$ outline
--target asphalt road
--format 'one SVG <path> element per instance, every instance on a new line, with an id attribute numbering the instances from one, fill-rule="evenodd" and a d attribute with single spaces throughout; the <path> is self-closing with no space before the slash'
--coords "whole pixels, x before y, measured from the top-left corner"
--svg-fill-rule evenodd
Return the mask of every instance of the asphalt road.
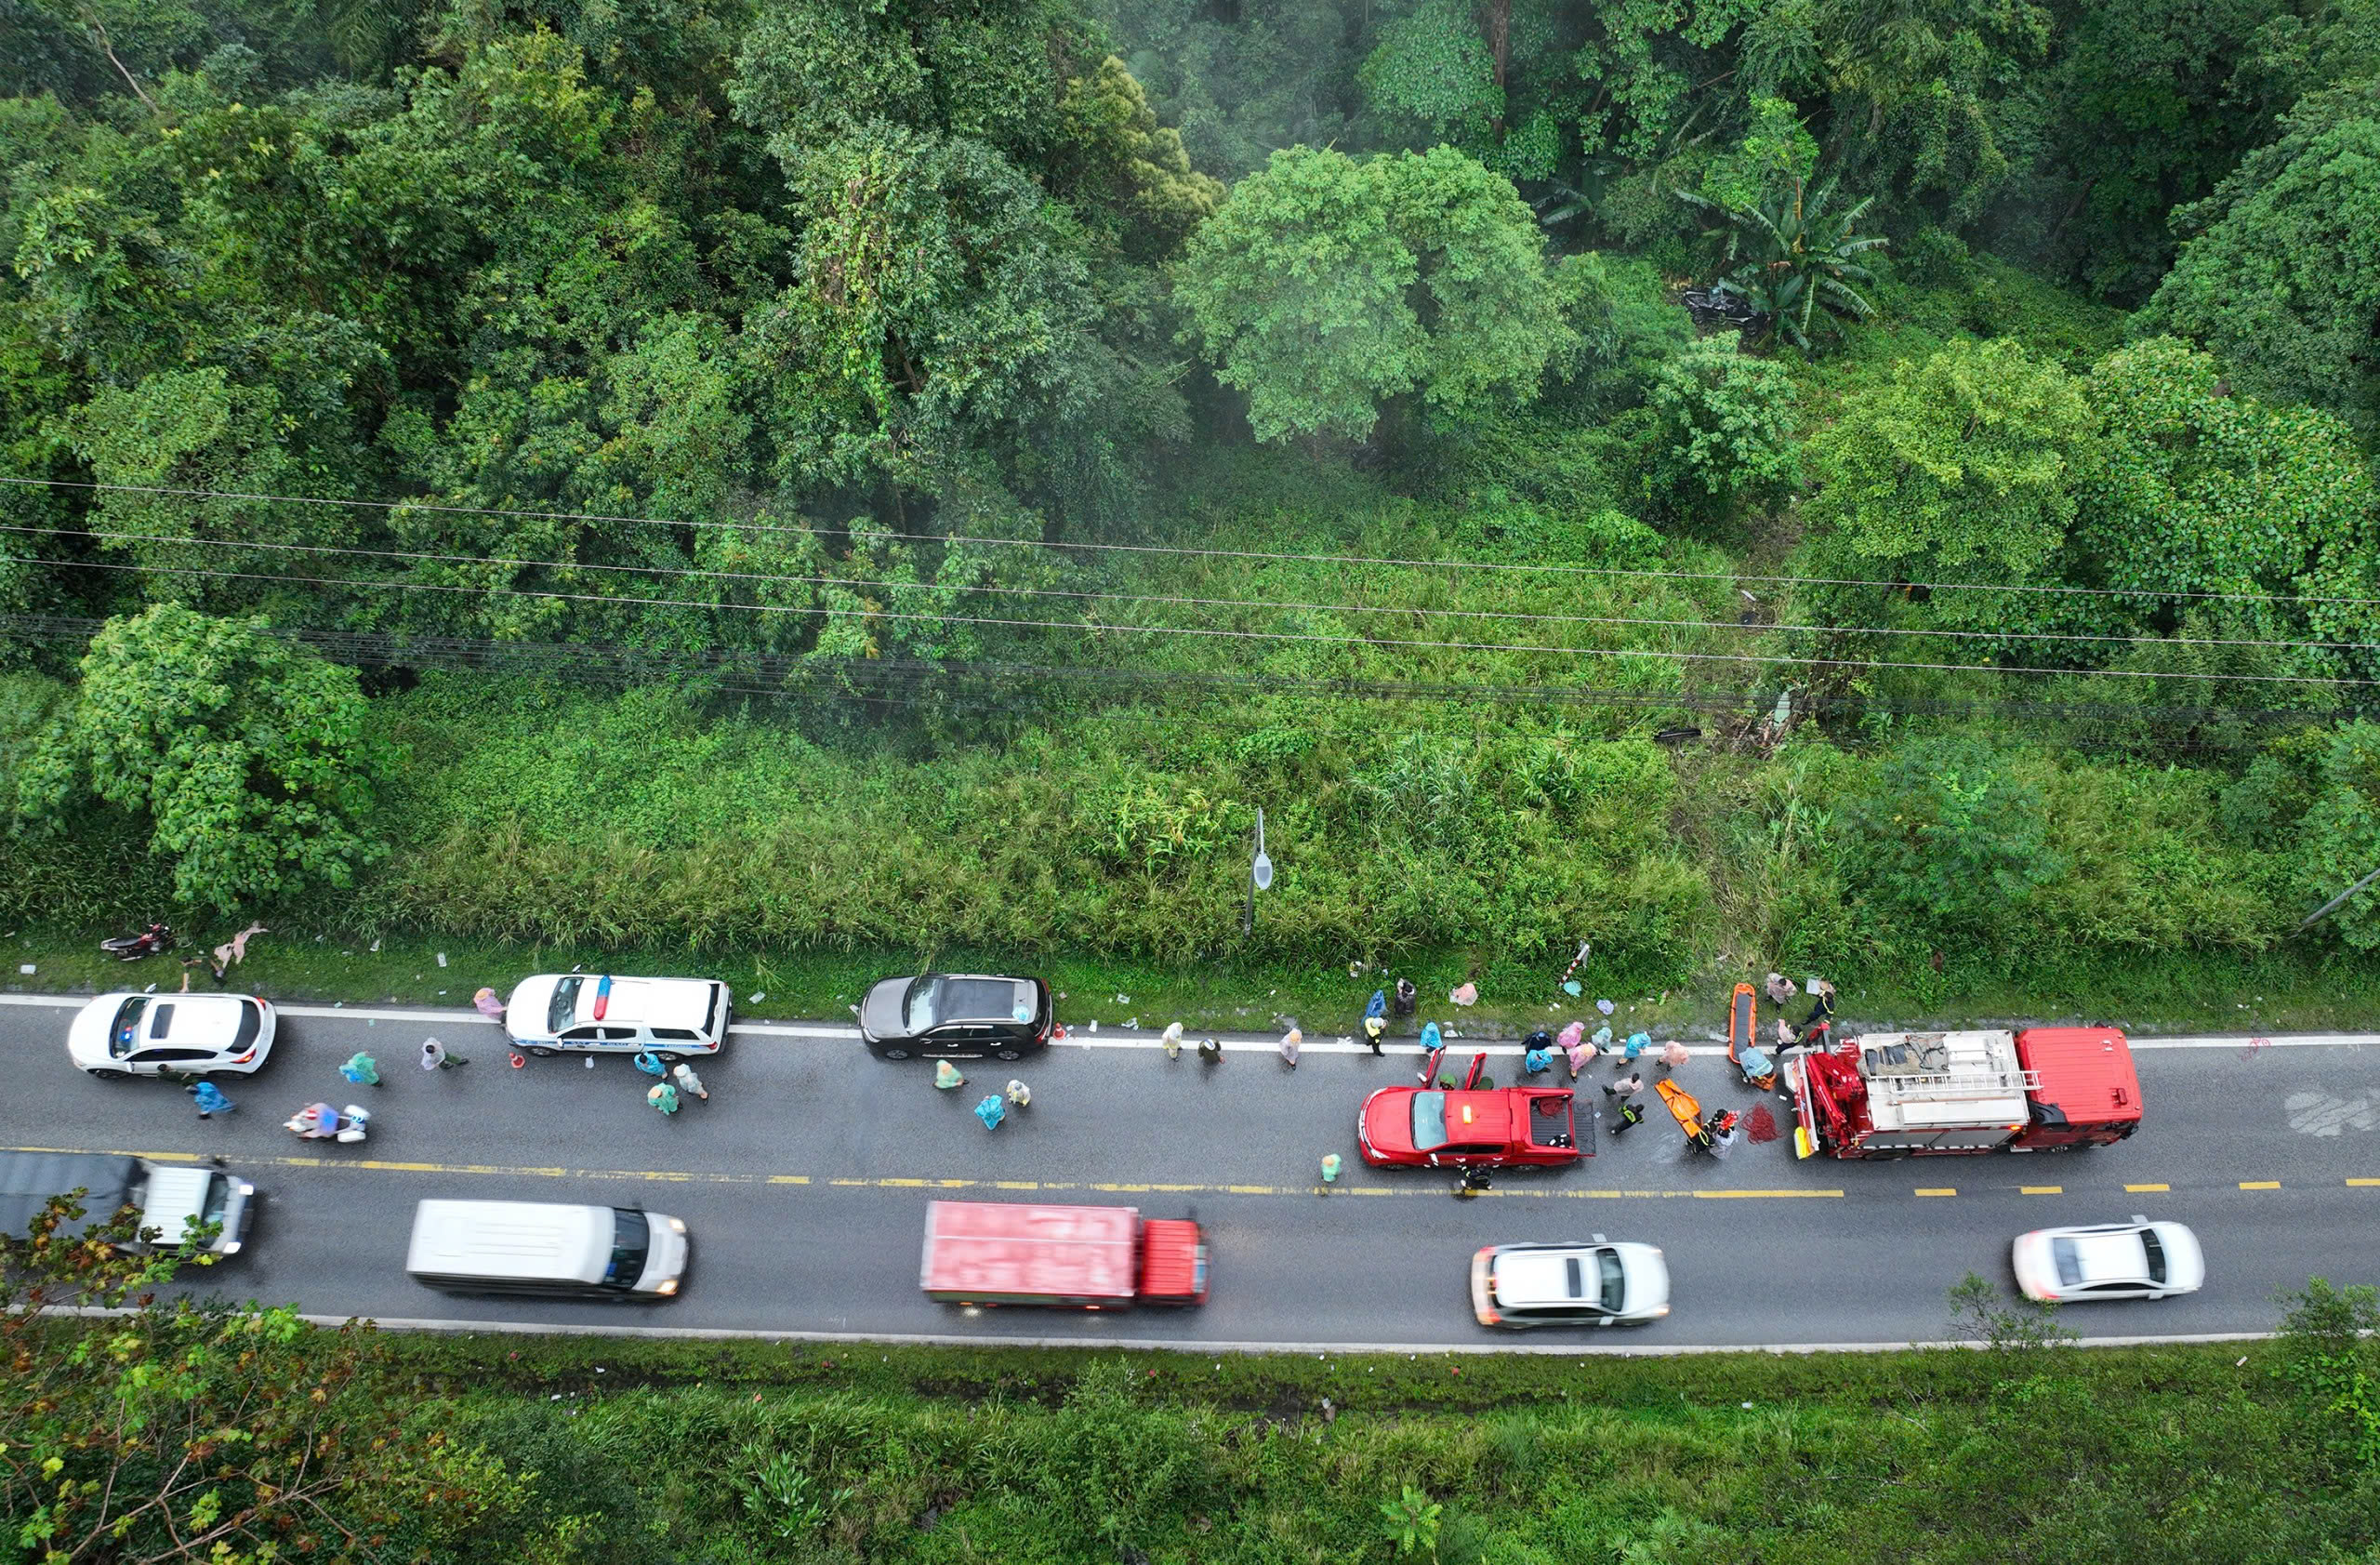
<path id="1" fill-rule="evenodd" d="M 498 1030 L 469 1013 L 285 1007 L 272 1059 L 255 1079 L 223 1081 L 240 1111 L 204 1122 L 171 1082 L 99 1082 L 66 1063 L 64 1024 L 78 1000 L 0 995 L 0 1051 L 15 1057 L 0 1147 L 226 1157 L 266 1198 L 246 1254 L 204 1276 L 206 1286 L 326 1316 L 587 1328 L 1354 1347 L 1823 1346 L 1939 1340 L 1949 1325 L 1945 1291 L 1971 1269 L 2006 1284 L 2008 1240 L 2029 1227 L 2150 1214 L 2195 1227 L 2208 1254 L 2208 1286 L 2185 1299 L 2075 1307 L 2066 1321 L 2089 1338 L 2254 1333 L 2275 1324 L 2275 1295 L 2319 1273 L 2341 1283 L 2380 1281 L 2380 1039 L 2135 1041 L 2148 1121 L 2132 1142 L 2085 1152 L 1858 1162 L 1794 1159 L 1789 1139 L 1739 1146 L 1724 1162 L 1691 1155 L 1663 1117 L 1614 1137 L 1599 1123 L 1593 1158 L 1566 1171 L 1501 1174 L 1486 1198 L 1459 1202 L 1445 1174 L 1367 1169 L 1355 1155 L 1355 1113 L 1373 1087 L 1411 1080 L 1416 1058 L 1311 1043 L 1294 1073 L 1254 1039 L 1214 1068 L 1166 1060 L 1148 1033 L 1083 1037 L 1020 1068 L 974 1064 L 967 1090 L 936 1092 L 929 1066 L 872 1060 L 844 1027 L 746 1026 L 700 1073 L 712 1096 L 666 1119 L 644 1105 L 645 1079 L 625 1059 L 534 1059 L 509 1069 Z M 1189 1312 L 963 1311 L 924 1300 L 916 1279 L 925 1202 L 939 1191 L 972 1198 L 1112 1202 L 1206 1222 L 1214 1253 L 1212 1301 Z M 430 1195 L 640 1203 L 686 1219 L 695 1253 L 682 1296 L 655 1307 L 457 1298 L 416 1286 L 402 1269 L 414 1201 Z M 1671 1318 L 1627 1332 L 1487 1333 L 1469 1319 L 1463 1267 L 1480 1243 L 1603 1234 L 1663 1246 L 1674 1280 Z M 278 1121 L 315 1098 L 366 1102 L 377 1117 L 365 1146 L 299 1142 Z M 1721 1057 L 1704 1053 L 1676 1074 L 1706 1104 L 1755 1105 Z M 1021 1068 L 1034 1106 L 986 1134 L 969 1108 Z M 413 1059 L 432 1032 L 474 1062 L 463 1070 L 424 1074 Z M 382 1062 L 383 1088 L 350 1088 L 335 1068 L 358 1048 Z M 1338 1187 L 1319 1195 L 1318 1158 L 1335 1150 L 1346 1160 Z M 1491 1057 L 1499 1080 L 1517 1073 L 1509 1044 Z"/>

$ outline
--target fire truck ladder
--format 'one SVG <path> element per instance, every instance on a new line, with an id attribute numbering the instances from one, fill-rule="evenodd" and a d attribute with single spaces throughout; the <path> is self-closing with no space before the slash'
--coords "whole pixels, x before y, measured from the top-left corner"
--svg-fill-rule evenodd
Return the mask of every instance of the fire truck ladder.
<path id="1" fill-rule="evenodd" d="M 1988 1070 L 1958 1072 L 1924 1072 L 1866 1077 L 1869 1093 L 1893 1101 L 1921 1096 L 1931 1101 L 1964 1101 L 2003 1096 L 2017 1091 L 2031 1093 L 2041 1086 L 2039 1072 L 2031 1070 Z"/>

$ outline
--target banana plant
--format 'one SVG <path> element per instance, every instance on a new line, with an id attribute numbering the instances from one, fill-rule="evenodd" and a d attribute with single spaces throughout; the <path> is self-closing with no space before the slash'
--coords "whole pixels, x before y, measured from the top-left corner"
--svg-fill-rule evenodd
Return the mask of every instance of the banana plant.
<path id="1" fill-rule="evenodd" d="M 1808 351 L 1816 309 L 1864 321 L 1873 307 L 1854 285 L 1872 285 L 1873 272 L 1855 258 L 1888 245 L 1885 237 L 1858 235 L 1856 227 L 1875 198 L 1866 198 L 1844 210 L 1831 211 L 1837 192 L 1831 179 L 1810 190 L 1798 177 L 1756 206 L 1731 210 L 1693 192 L 1676 192 L 1684 201 L 1718 214 L 1726 223 L 1717 291 L 1733 295 L 1770 317 L 1771 326 Z"/>

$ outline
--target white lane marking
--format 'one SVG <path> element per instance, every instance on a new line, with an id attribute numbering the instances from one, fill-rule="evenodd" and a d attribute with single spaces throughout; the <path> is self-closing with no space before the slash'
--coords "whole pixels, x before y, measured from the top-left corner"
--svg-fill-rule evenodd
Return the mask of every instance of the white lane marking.
<path id="1" fill-rule="evenodd" d="M 996 1346 L 1049 1349 L 1109 1348 L 1197 1355 L 1503 1355 L 1651 1358 L 1722 1353 L 1789 1355 L 1896 1352 L 1924 1348 L 1986 1349 L 1990 1345 L 1970 1340 L 1752 1344 L 1601 1345 L 1508 1343 L 1350 1343 L 1008 1334 L 855 1333 L 635 1325 L 573 1324 L 427 1318 L 379 1318 L 306 1313 L 299 1317 L 316 1325 L 337 1327 L 361 1318 L 382 1329 L 443 1333 L 727 1340 L 934 1346 Z M 2273 1331 L 2082 1337 L 2067 1346 L 2081 1347 L 2113 1347 L 2274 1340 Z M 96 1316 L 133 1313 L 84 1307 L 64 1309 L 58 1313 Z"/>
<path id="2" fill-rule="evenodd" d="M 2182 1050 L 2244 1050 L 2253 1043 L 2274 1048 L 2360 1048 L 2380 1045 L 2380 1033 L 2318 1033 L 2302 1035 L 2254 1036 L 2130 1037 L 2129 1045 L 2135 1053 Z M 284 1015 L 302 1017 L 421 1022 L 449 1027 L 470 1023 L 496 1025 L 471 1010 L 410 1009 L 284 1004 L 277 1007 Z M 1090 1049 L 1157 1049 L 1162 1046 L 1157 1030 L 1121 1029 L 1099 1035 L 1076 1026 L 1051 1046 Z M 747 1022 L 734 1025 L 730 1034 L 846 1041 L 858 1038 L 856 1027 L 837 1024 Z M 1524 1052 L 1518 1042 L 1487 1041 L 1449 1034 L 1445 1038 L 1449 1058 L 1474 1053 L 1516 1056 Z M 0 1005 L 80 1010 L 92 997 L 0 993 Z M 1276 1052 L 1279 1041 L 1274 1035 L 1216 1034 L 1227 1052 Z M 1368 1045 L 1351 1037 L 1303 1042 L 1302 1053 L 1355 1054 L 1368 1052 Z M 1725 1043 L 1687 1044 L 1694 1057 L 1725 1056 Z M 1417 1055 L 1423 1052 L 1416 1042 L 1384 1042 L 1383 1053 Z M 1184 1040 L 1183 1054 L 1195 1053 L 1196 1037 Z"/>

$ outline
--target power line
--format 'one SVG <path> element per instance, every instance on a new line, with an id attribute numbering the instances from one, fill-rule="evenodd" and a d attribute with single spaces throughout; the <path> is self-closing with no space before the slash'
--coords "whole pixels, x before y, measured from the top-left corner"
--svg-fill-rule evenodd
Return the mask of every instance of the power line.
<path id="1" fill-rule="evenodd" d="M 1990 642 L 2030 641 L 2130 645 L 2143 639 L 2129 635 L 2025 630 L 2005 631 L 1703 620 L 1272 600 L 1219 599 L 1024 586 L 870 579 L 825 576 L 459 554 L 346 546 L 152 535 L 0 524 L 0 532 L 55 537 L 81 537 L 178 547 L 257 550 L 366 559 L 659 577 L 672 578 L 899 591 L 972 592 L 1050 599 L 1276 612 L 1407 615 L 1452 618 L 1765 634 L 1792 633 L 1951 639 Z M 2152 638 L 2154 644 L 2316 651 L 2380 651 L 2380 646 L 2363 643 L 2172 636 Z"/>
<path id="2" fill-rule="evenodd" d="M 2380 598 L 2269 593 L 2247 593 L 2049 584 L 1897 580 L 1682 571 L 1543 563 L 1441 560 L 1318 554 L 880 530 L 874 536 L 910 541 L 1290 563 L 1584 576 L 1794 586 L 1828 586 L 1937 592 L 1990 591 L 2039 595 L 2304 604 L 2380 605 Z M 232 500 L 381 511 L 415 511 L 439 514 L 584 522 L 816 536 L 820 528 L 754 521 L 688 520 L 628 514 L 454 505 L 422 499 L 344 498 L 0 475 L 0 484 L 188 498 Z"/>
<path id="3" fill-rule="evenodd" d="M 1746 653 L 1701 653 L 1638 648 L 1594 648 L 1563 645 L 1454 642 L 1431 639 L 1350 637 L 1214 627 L 1154 626 L 921 614 L 878 608 L 721 603 L 368 578 L 326 578 L 126 563 L 0 556 L 36 567 L 124 571 L 267 582 L 286 586 L 328 586 L 389 590 L 454 592 L 634 607 L 767 614 L 1135 635 L 1163 635 L 1342 646 L 1570 656 L 1584 658 L 1626 658 L 1776 666 L 2153 680 L 2178 679 L 2220 683 L 2367 687 L 2380 685 L 2380 680 L 2341 677 L 2133 670 L 2080 670 L 2023 665 L 1962 664 L 1783 657 Z"/>
<path id="4" fill-rule="evenodd" d="M 963 699 L 972 688 L 1039 689 L 1064 683 L 1123 686 L 1126 696 L 1188 687 L 1240 696 L 1272 695 L 1430 706 L 1596 707 L 1659 712 L 1748 713 L 1768 702 L 1753 690 L 1633 691 L 1578 685 L 1501 685 L 1302 678 L 1216 671 L 885 659 L 821 660 L 813 655 L 705 649 L 651 649 L 609 643 L 511 642 L 494 639 L 269 627 L 271 633 L 350 663 L 369 666 L 467 669 L 627 685 L 640 680 L 700 673 L 709 693 L 795 700 L 807 696 L 893 709 Z M 2239 749 L 2237 744 L 2170 734 L 2216 723 L 2258 727 L 2331 723 L 2368 716 L 2372 708 L 2269 709 L 2151 707 L 2120 704 L 1914 700 L 1884 701 L 1825 695 L 1802 708 L 1810 717 L 1855 721 L 1866 715 L 2002 720 L 2019 723 L 2141 723 L 2169 731 L 2160 747 L 2208 751 Z M 1035 700 L 1033 716 L 1161 724 L 1176 723 L 1242 734 L 1277 725 L 1277 718 L 1253 714 L 1239 723 L 1109 710 L 1053 711 L 1047 700 Z M 86 617 L 0 614 L 0 633 L 86 643 L 107 621 Z M 863 694 L 849 683 L 886 685 L 906 680 L 936 686 L 891 696 Z M 2119 739 L 2068 740 L 2068 748 L 2113 750 L 2132 748 Z M 999 719 L 1017 720 L 1014 696 L 1003 695 Z M 771 680 L 766 685 L 727 683 L 737 677 Z"/>

